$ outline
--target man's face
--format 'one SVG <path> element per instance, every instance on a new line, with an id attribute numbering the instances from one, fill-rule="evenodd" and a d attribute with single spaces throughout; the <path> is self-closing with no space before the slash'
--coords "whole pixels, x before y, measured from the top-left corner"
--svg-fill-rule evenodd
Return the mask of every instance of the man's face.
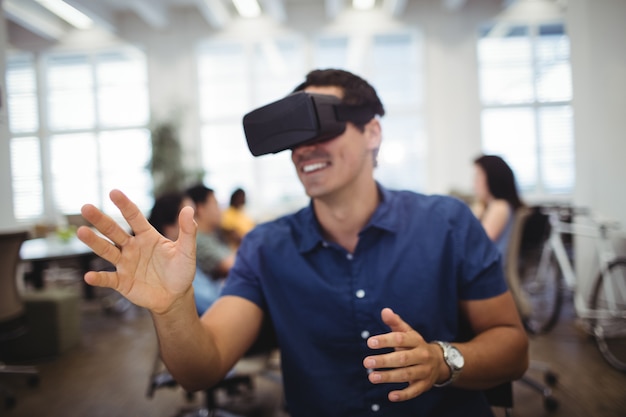
<path id="1" fill-rule="evenodd" d="M 351 123 L 347 123 L 345 132 L 331 140 L 297 147 L 292 150 L 292 161 L 308 196 L 313 198 L 321 197 L 346 188 L 365 176 L 371 178 L 373 174 L 373 160 L 372 151 L 380 146 L 380 127 L 378 122 L 375 118 L 364 127 L 366 131 L 362 132 Z M 343 92 L 341 88 L 333 86 L 310 86 L 304 90 L 310 93 L 328 94 L 343 98 Z"/>
<path id="2" fill-rule="evenodd" d="M 219 225 L 221 217 L 221 211 L 218 203 L 214 194 L 208 194 L 206 200 L 202 203 L 198 204 L 196 208 L 196 214 L 199 220 L 203 222 L 203 224 L 209 225 L 213 227 Z"/>

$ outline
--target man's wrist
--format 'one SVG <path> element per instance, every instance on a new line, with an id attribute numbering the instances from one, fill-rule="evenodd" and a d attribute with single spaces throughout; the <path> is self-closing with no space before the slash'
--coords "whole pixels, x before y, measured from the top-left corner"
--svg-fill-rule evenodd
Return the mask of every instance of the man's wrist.
<path id="1" fill-rule="evenodd" d="M 446 383 L 451 377 L 451 369 L 447 364 L 443 354 L 443 350 L 437 343 L 433 342 L 432 343 L 436 348 L 440 358 L 439 367 L 439 374 L 438 378 L 435 382 L 434 386 L 439 386 Z"/>
<path id="2" fill-rule="evenodd" d="M 447 372 L 445 369 L 441 374 L 446 376 L 447 374 L 448 378 L 439 383 L 434 384 L 435 387 L 442 387 L 450 384 L 456 380 L 462 371 L 464 366 L 464 359 L 460 351 L 449 343 L 440 341 L 433 341 L 432 343 L 438 345 L 442 351 L 443 363 L 444 368 L 440 368 L 440 370 L 447 368 Z"/>

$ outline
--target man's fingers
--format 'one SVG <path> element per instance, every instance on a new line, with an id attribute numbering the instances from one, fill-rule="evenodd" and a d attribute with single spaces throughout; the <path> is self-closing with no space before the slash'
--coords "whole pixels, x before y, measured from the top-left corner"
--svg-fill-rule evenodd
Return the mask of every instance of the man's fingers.
<path id="1" fill-rule="evenodd" d="M 390 308 L 383 308 L 381 312 L 381 317 L 384 323 L 388 325 L 392 331 L 397 332 L 407 332 L 413 330 L 407 323 L 403 321 L 401 317 L 397 314 Z"/>
<path id="2" fill-rule="evenodd" d="M 397 402 L 406 401 L 414 398 L 418 396 L 429 389 L 431 385 L 428 381 L 424 380 L 420 380 L 411 383 L 408 387 L 402 390 L 395 390 L 388 393 L 388 399 L 393 402 Z"/>
<path id="3" fill-rule="evenodd" d="M 425 344 L 423 342 L 421 346 L 414 344 L 410 347 L 403 349 L 398 349 L 392 352 L 382 354 L 367 356 L 363 361 L 364 368 L 373 369 L 400 368 L 414 365 L 433 363 L 433 358 L 429 349 L 425 348 Z"/>
<path id="4" fill-rule="evenodd" d="M 98 235 L 91 229 L 85 226 L 81 226 L 76 233 L 77 237 L 84 243 L 92 249 L 94 253 L 114 265 L 118 263 L 121 254 L 119 249 L 114 244 Z"/>
<path id="5" fill-rule="evenodd" d="M 400 350 L 394 352 L 366 357 L 363 362 L 364 366 L 369 369 L 396 368 L 409 366 L 420 362 L 416 359 L 410 356 L 411 352 L 410 350 Z"/>
<path id="6" fill-rule="evenodd" d="M 196 249 L 195 241 L 196 242 L 197 225 L 194 219 L 194 209 L 186 205 L 179 214 L 179 232 L 178 241 L 180 244 L 182 251 L 195 257 Z"/>
<path id="7" fill-rule="evenodd" d="M 384 323 L 388 325 L 392 331 L 389 333 L 373 336 L 368 339 L 367 344 L 371 349 L 392 348 L 413 348 L 424 342 L 423 339 L 419 333 L 413 329 L 410 325 L 403 321 L 399 315 L 395 313 L 389 308 L 384 308 L 381 312 L 381 317 Z"/>
<path id="8" fill-rule="evenodd" d="M 388 396 L 389 400 L 394 402 L 405 401 L 416 397 L 429 389 L 432 385 L 430 378 L 432 371 L 428 365 L 415 365 L 389 370 L 371 372 L 368 376 L 369 381 L 374 384 L 395 383 L 409 383 L 406 388 L 389 392 Z"/>
<path id="9" fill-rule="evenodd" d="M 416 381 L 426 379 L 430 376 L 431 370 L 429 366 L 425 365 L 412 365 L 414 366 L 409 366 L 382 371 L 377 371 L 371 372 L 368 376 L 369 381 L 376 384 L 385 383 L 404 383 L 412 381 Z"/>
<path id="10" fill-rule="evenodd" d="M 122 247 L 130 236 L 121 226 L 110 217 L 101 212 L 98 208 L 90 204 L 86 204 L 81 209 L 82 216 L 88 221 L 101 233 L 117 245 Z M 90 242 L 86 242 L 81 238 L 87 245 L 91 247 Z M 90 235 L 86 234 L 83 236 L 87 237 Z M 93 238 L 91 243 L 95 242 Z M 96 253 L 99 253 L 92 247 Z"/>
<path id="11" fill-rule="evenodd" d="M 85 274 L 84 279 L 89 285 L 100 287 L 104 287 L 108 288 L 117 289 L 118 280 L 116 272 L 97 271 L 90 271 Z"/>
<path id="12" fill-rule="evenodd" d="M 120 190 L 114 189 L 109 194 L 111 200 L 119 209 L 125 219 L 128 223 L 135 234 L 139 234 L 148 230 L 152 227 L 148 221 L 136 205 Z M 115 239 L 114 242 L 118 243 Z"/>

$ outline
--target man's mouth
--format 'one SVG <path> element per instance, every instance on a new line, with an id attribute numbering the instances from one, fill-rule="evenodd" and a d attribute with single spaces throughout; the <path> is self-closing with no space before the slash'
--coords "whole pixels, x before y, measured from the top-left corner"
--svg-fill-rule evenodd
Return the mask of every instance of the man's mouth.
<path id="1" fill-rule="evenodd" d="M 305 173 L 309 173 L 317 171 L 323 169 L 331 164 L 328 162 L 318 162 L 316 163 L 308 164 L 303 166 L 302 168 L 302 172 Z"/>

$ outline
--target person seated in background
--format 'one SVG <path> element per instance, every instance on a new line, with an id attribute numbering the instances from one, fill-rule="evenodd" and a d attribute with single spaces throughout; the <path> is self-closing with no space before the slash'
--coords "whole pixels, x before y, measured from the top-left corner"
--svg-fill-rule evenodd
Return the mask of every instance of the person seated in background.
<path id="1" fill-rule="evenodd" d="M 482 155 L 474 160 L 475 173 L 474 180 L 475 201 L 472 208 L 474 213 L 481 223 L 488 236 L 495 244 L 504 260 L 511 234 L 516 210 L 524 205 L 519 196 L 514 174 L 511 168 L 501 157 L 494 155 Z"/>
<path id="2" fill-rule="evenodd" d="M 195 207 L 195 214 L 194 218 L 197 224 L 196 247 L 196 261 L 199 270 L 214 281 L 221 284 L 233 265 L 235 260 L 235 252 L 220 238 L 219 229 L 221 218 L 221 211 L 217 200 L 214 191 L 202 184 L 197 184 L 187 189 L 185 193 L 193 202 Z M 197 306 L 200 311 L 204 306 Z"/>
<path id="3" fill-rule="evenodd" d="M 230 200 L 229 207 L 223 212 L 220 226 L 225 236 L 225 239 L 232 248 L 238 248 L 244 236 L 255 226 L 255 222 L 248 215 L 245 210 L 246 200 L 246 193 L 242 188 L 238 188 L 233 191 Z"/>
<path id="4" fill-rule="evenodd" d="M 194 201 L 183 192 L 172 191 L 164 194 L 156 198 L 147 221 L 160 233 L 165 237 L 172 241 L 177 241 L 179 232 L 178 223 L 178 216 L 182 208 L 187 206 L 194 207 L 195 205 Z M 192 285 L 194 289 L 194 297 L 198 314 L 201 315 L 218 297 L 221 286 L 221 282 L 217 282 L 209 275 L 203 272 L 202 268 L 197 268 Z"/>
<path id="5" fill-rule="evenodd" d="M 519 279 L 514 279 L 514 273 L 509 269 L 516 267 L 506 263 L 509 258 L 508 253 L 516 216 L 519 210 L 525 205 L 519 196 L 517 185 L 513 171 L 510 167 L 501 157 L 492 155 L 483 155 L 474 160 L 475 171 L 474 184 L 476 200 L 473 207 L 474 212 L 481 222 L 489 238 L 493 241 L 501 255 L 503 268 L 509 289 L 516 303 L 520 315 L 525 316 L 530 312 L 530 307 L 525 292 L 521 289 Z"/>
<path id="6" fill-rule="evenodd" d="M 78 237 L 98 254 L 116 265 L 115 273 L 89 271 L 84 277 L 88 284 L 115 288 L 132 301 L 151 310 L 164 362 L 177 381 L 189 391 L 217 384 L 252 345 L 266 320 L 270 320 L 278 342 L 288 415 L 295 417 L 340 416 L 392 416 L 485 417 L 494 415 L 482 390 L 522 377 L 528 366 L 528 339 L 503 276 L 499 254 L 466 204 L 454 198 L 388 189 L 373 178 L 383 134 L 379 117 L 386 113 L 374 88 L 360 76 L 338 69 L 312 70 L 292 94 L 244 115 L 244 128 L 251 153 L 258 156 L 287 150 L 310 203 L 298 211 L 255 227 L 244 237 L 219 299 L 200 318 L 196 317 L 190 285 L 195 266 L 196 232 L 192 209 L 184 208 L 179 217 L 180 235 L 174 246 L 149 227 L 134 203 L 118 189 L 111 192 L 110 197 L 137 235 L 129 236 L 114 220 L 90 204 L 83 205 L 82 214 L 116 246 L 87 227 L 78 229 Z M 462 326 L 467 322 L 473 334 L 470 340 L 462 338 Z"/>
<path id="7" fill-rule="evenodd" d="M 177 241 L 179 232 L 178 223 L 178 216 L 181 209 L 186 206 L 193 206 L 193 201 L 181 192 L 167 192 L 155 198 L 154 203 L 150 211 L 148 219 L 149 223 L 160 233 L 165 237 L 173 241 Z"/>

